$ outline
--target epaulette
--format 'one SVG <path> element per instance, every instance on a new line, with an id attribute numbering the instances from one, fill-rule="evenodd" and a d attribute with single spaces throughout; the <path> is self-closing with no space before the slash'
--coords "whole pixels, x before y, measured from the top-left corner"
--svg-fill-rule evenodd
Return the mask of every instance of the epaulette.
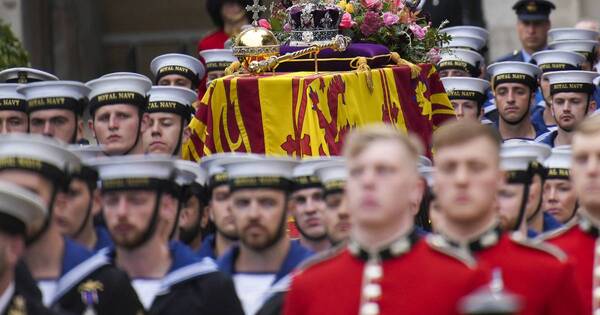
<path id="1" fill-rule="evenodd" d="M 468 267 L 473 269 L 477 266 L 477 262 L 475 258 L 466 250 L 462 250 L 461 248 L 454 246 L 447 241 L 443 236 L 435 234 L 430 234 L 426 236 L 426 242 L 430 248 L 444 254 L 452 257 L 460 261 Z"/>
<path id="2" fill-rule="evenodd" d="M 567 256 L 562 250 L 555 246 L 546 242 L 537 241 L 529 239 L 526 236 L 519 232 L 516 232 L 509 235 L 511 236 L 508 238 L 515 243 L 521 246 L 541 251 L 551 255 L 563 263 L 567 260 Z"/>
<path id="3" fill-rule="evenodd" d="M 346 249 L 347 245 L 344 241 L 342 244 L 336 246 L 316 254 L 306 259 L 296 267 L 296 272 L 300 273 L 320 263 L 331 259 L 338 256 L 340 254 Z"/>
<path id="4" fill-rule="evenodd" d="M 567 232 L 578 224 L 578 220 L 576 216 L 570 220 L 562 226 L 560 228 L 550 231 L 541 234 L 534 238 L 534 240 L 540 242 L 544 242 L 546 241 L 560 236 Z"/>

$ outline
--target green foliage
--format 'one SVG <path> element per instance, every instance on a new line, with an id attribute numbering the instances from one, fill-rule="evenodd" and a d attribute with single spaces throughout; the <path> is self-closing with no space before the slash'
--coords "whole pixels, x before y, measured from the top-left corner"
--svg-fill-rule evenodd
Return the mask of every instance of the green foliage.
<path id="1" fill-rule="evenodd" d="M 8 68 L 14 67 L 29 66 L 29 61 L 28 54 L 18 39 L 14 35 L 9 25 L 4 23 L 0 19 L 0 70 Z"/>

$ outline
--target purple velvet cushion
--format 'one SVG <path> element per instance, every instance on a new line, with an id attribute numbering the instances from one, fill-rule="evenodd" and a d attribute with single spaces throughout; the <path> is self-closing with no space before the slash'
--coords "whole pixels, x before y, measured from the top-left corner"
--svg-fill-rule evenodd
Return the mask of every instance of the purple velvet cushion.
<path id="1" fill-rule="evenodd" d="M 380 68 L 390 63 L 390 52 L 388 48 L 382 45 L 365 43 L 354 43 L 349 46 L 347 50 L 343 52 L 337 52 L 331 49 L 322 50 L 318 55 L 319 71 L 347 71 L 354 70 L 357 62 L 351 63 L 357 57 L 367 57 L 368 65 L 372 68 Z M 282 63 L 277 67 L 276 72 L 314 71 L 314 58 L 308 55 L 301 58 Z M 298 51 L 307 47 L 285 46 L 281 46 L 280 51 L 281 55 Z"/>

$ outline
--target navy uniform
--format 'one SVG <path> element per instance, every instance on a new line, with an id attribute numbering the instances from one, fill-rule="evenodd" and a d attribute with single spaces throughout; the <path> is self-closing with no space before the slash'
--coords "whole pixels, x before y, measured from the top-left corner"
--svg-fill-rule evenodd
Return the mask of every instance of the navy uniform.
<path id="1" fill-rule="evenodd" d="M 46 306 L 61 313 L 73 313 L 80 314 L 87 310 L 100 314 L 135 314 L 141 309 L 137 298 L 125 273 L 117 269 L 102 255 L 93 253 L 79 244 L 65 238 L 63 242 L 64 246 L 64 251 L 58 276 L 52 279 L 36 279 L 38 287 L 42 294 L 42 300 Z M 81 161 L 75 154 L 67 150 L 66 146 L 54 139 L 36 135 L 28 135 L 12 134 L 0 138 L 0 172 L 7 170 L 14 170 L 35 174 L 54 182 L 54 194 L 68 184 L 67 179 L 71 172 L 80 169 Z M 49 213 L 40 229 L 28 237 L 28 244 L 34 244 L 43 240 L 50 233 L 59 233 L 58 230 L 48 229 L 52 216 L 53 201 L 48 205 Z M 34 255 L 29 251 L 27 255 Z"/>
<path id="2" fill-rule="evenodd" d="M 38 196 L 23 188 L 7 182 L 0 182 L 0 234 L 4 234 L 12 236 L 21 236 L 25 239 L 28 228 L 41 224 L 47 215 L 47 210 L 42 201 Z M 23 276 L 28 274 L 26 267 L 21 263 L 17 263 L 14 270 L 15 274 L 6 288 L 0 292 L 0 314 L 5 315 L 27 314 L 34 315 L 38 315 L 53 314 L 50 310 L 44 307 L 39 297 L 32 293 L 32 288 L 30 285 L 34 280 Z"/>
<path id="3" fill-rule="evenodd" d="M 531 94 L 534 94 L 537 89 L 538 85 L 537 79 L 541 72 L 539 68 L 533 64 L 522 62 L 514 62 L 501 62 L 495 63 L 487 67 L 487 70 L 491 78 L 491 89 L 495 91 L 498 85 L 505 83 L 519 83 L 529 88 Z M 542 134 L 548 131 L 547 129 L 537 129 L 532 125 L 534 129 L 535 133 L 534 137 L 530 139 L 525 137 L 525 134 L 519 138 L 533 140 Z M 528 104 L 528 109 L 524 114 L 520 121 L 516 122 L 517 124 L 522 123 L 530 123 L 530 120 L 525 121 L 526 116 L 530 115 L 530 109 L 533 104 Z M 499 114 L 498 128 L 501 122 L 505 123 L 500 113 Z M 504 135 L 501 136 L 505 139 Z"/>
<path id="4" fill-rule="evenodd" d="M 519 0 L 512 8 L 516 13 L 519 20 L 524 22 L 543 21 L 548 21 L 551 11 L 555 9 L 555 5 L 551 2 L 546 0 Z M 512 61 L 525 62 L 530 62 L 532 56 L 522 49 L 518 50 L 515 50 L 511 53 L 499 58 L 496 62 Z"/>
<path id="5" fill-rule="evenodd" d="M 230 278 L 217 270 L 215 262 L 209 258 L 200 259 L 186 246 L 179 242 L 168 243 L 164 237 L 155 237 L 156 233 L 162 233 L 158 227 L 165 223 L 157 217 L 161 207 L 156 205 L 150 218 L 146 230 L 141 238 L 134 244 L 129 244 L 125 248 L 116 243 L 114 247 L 106 250 L 104 257 L 111 261 L 118 261 L 117 249 L 125 251 L 134 251 L 148 242 L 159 242 L 167 248 L 170 255 L 171 263 L 170 267 L 164 275 L 157 279 L 140 278 L 132 280 L 131 284 L 135 289 L 145 310 L 149 314 L 243 314 L 240 304 L 236 297 L 234 288 Z M 176 194 L 175 181 L 176 170 L 174 160 L 167 156 L 127 156 L 125 157 L 99 158 L 91 162 L 98 170 L 102 186 L 102 193 L 136 190 L 147 190 L 157 192 L 157 201 L 165 194 Z"/>
<path id="6" fill-rule="evenodd" d="M 588 115 L 587 108 L 588 104 L 592 100 L 592 96 L 596 89 L 596 88 L 592 81 L 598 76 L 598 72 L 572 70 L 574 71 L 568 71 L 550 72 L 544 76 L 548 78 L 550 85 L 550 94 L 553 96 L 560 93 L 584 93 L 588 95 L 586 105 L 586 115 Z M 573 131 L 562 130 L 559 124 L 558 130 L 551 131 L 539 136 L 535 141 L 554 147 L 556 138 L 559 132 L 569 133 Z"/>
<path id="7" fill-rule="evenodd" d="M 249 246 L 244 244 L 242 238 L 239 245 L 234 245 L 218 262 L 220 270 L 232 276 L 236 285 L 236 290 L 247 314 L 275 314 L 280 313 L 283 298 L 289 287 L 290 279 L 290 272 L 303 261 L 312 255 L 311 251 L 303 247 L 299 243 L 288 240 L 284 233 L 280 233 L 274 245 L 283 240 L 289 242 L 289 249 L 277 273 L 263 273 L 264 278 L 259 279 L 245 280 L 249 274 L 236 271 L 236 264 L 240 251 L 255 251 Z M 293 185 L 293 169 L 298 163 L 294 160 L 282 158 L 281 159 L 265 157 L 257 160 L 238 161 L 224 164 L 229 180 L 229 185 L 232 191 L 244 189 L 256 189 L 265 188 L 281 190 L 288 195 Z M 268 282 L 268 286 L 257 296 L 256 289 L 248 286 L 251 281 Z M 287 224 L 286 209 L 283 209 L 282 218 L 279 227 L 280 231 L 285 231 L 285 227 L 280 225 Z"/>
<path id="8" fill-rule="evenodd" d="M 548 80 L 543 74 L 550 72 L 561 71 L 580 70 L 585 58 L 580 54 L 571 51 L 555 50 L 546 50 L 537 52 L 532 55 L 532 62 L 538 65 L 542 73 L 540 80 Z M 536 99 L 540 99 L 532 110 L 531 120 L 532 124 L 538 129 L 542 129 L 546 128 L 550 131 L 556 130 L 556 125 L 547 125 L 544 119 L 544 113 L 546 110 L 550 111 L 548 103 L 546 105 L 545 97 L 550 97 L 550 95 L 544 96 L 541 87 L 537 91 Z"/>

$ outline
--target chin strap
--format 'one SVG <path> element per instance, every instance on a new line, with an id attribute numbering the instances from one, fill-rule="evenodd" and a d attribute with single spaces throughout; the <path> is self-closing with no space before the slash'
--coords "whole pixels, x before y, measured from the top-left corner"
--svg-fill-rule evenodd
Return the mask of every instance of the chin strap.
<path id="1" fill-rule="evenodd" d="M 48 205 L 48 213 L 41 228 L 30 236 L 26 238 L 26 247 L 34 243 L 41 238 L 49 228 L 51 221 L 53 217 L 53 209 L 54 205 L 58 192 L 58 188 L 53 184 L 50 201 Z"/>

